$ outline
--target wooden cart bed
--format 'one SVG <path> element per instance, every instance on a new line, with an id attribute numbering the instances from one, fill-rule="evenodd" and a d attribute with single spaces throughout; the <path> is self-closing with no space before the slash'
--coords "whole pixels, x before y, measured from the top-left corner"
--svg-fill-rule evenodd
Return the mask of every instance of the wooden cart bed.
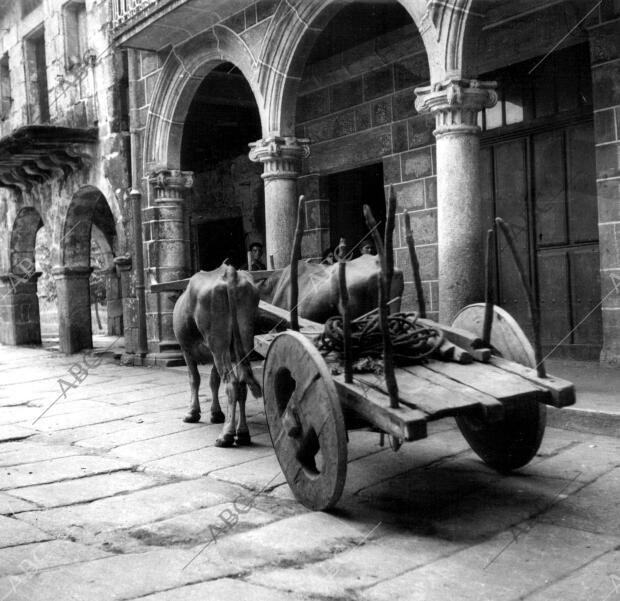
<path id="1" fill-rule="evenodd" d="M 400 405 L 397 409 L 390 407 L 389 398 L 383 377 L 372 373 L 355 373 L 353 383 L 346 383 L 340 365 L 328 363 L 342 404 L 381 430 L 402 440 L 411 441 L 427 437 L 427 422 L 464 413 L 476 413 L 491 422 L 502 418 L 507 404 L 533 400 L 557 407 L 563 407 L 576 403 L 573 383 L 550 376 L 543 379 L 538 377 L 536 370 L 488 353 L 472 353 L 473 357 L 483 358 L 467 365 L 432 358 L 423 364 L 396 368 Z M 468 332 L 429 322 L 442 330 L 449 342 L 474 349 L 481 342 Z M 282 321 L 282 326 L 289 327 L 289 312 L 261 301 L 259 309 L 263 316 Z M 322 324 L 300 318 L 300 332 L 312 340 L 324 330 Z M 277 332 L 255 336 L 255 350 L 264 358 Z"/>

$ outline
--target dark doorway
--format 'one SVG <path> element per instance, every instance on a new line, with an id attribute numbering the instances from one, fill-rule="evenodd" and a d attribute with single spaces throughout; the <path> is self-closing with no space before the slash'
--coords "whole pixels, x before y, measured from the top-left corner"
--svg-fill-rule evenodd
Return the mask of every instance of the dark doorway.
<path id="1" fill-rule="evenodd" d="M 239 217 L 206 222 L 196 226 L 199 254 L 199 269 L 207 271 L 212 270 L 220 266 L 223 261 L 228 258 L 231 264 L 238 268 L 246 262 L 246 252 L 244 239 L 243 219 Z"/>
<path id="2" fill-rule="evenodd" d="M 378 228 L 383 238 L 383 228 L 385 217 L 385 195 L 383 179 L 383 165 L 379 163 L 343 172 L 329 176 L 328 184 L 330 203 L 330 216 L 331 246 L 335 247 L 339 242 L 341 237 L 345 238 L 349 250 L 355 247 L 354 256 L 358 256 L 361 241 L 368 235 L 368 231 L 363 214 L 363 205 L 368 203 L 377 222 L 381 224 Z"/>

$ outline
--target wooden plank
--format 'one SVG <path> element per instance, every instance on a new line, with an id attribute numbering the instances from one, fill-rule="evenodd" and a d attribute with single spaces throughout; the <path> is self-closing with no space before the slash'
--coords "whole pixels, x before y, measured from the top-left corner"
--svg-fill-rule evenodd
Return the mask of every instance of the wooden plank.
<path id="1" fill-rule="evenodd" d="M 283 325 L 290 326 L 290 318 L 289 311 L 276 306 L 261 300 L 259 304 L 259 313 L 266 315 L 268 317 L 281 321 Z M 299 317 L 299 322 L 300 328 L 312 331 L 316 331 L 318 333 L 322 332 L 324 327 L 323 324 Z"/>
<path id="2" fill-rule="evenodd" d="M 268 333 L 254 336 L 254 350 L 264 358 L 266 356 L 269 346 L 275 337 L 276 337 L 277 333 Z"/>
<path id="3" fill-rule="evenodd" d="M 458 395 L 464 399 L 471 398 L 475 400 L 486 419 L 492 421 L 501 419 L 504 415 L 504 406 L 501 401 L 494 397 L 474 389 L 467 385 L 447 377 L 441 374 L 428 369 L 425 365 L 403 367 L 402 369 L 409 372 L 426 381 L 449 391 L 452 396 Z"/>
<path id="4" fill-rule="evenodd" d="M 488 364 L 474 363 L 465 366 L 454 363 L 444 363 L 437 361 L 430 361 L 425 367 L 433 372 L 438 373 L 478 391 L 491 396 L 502 402 L 516 401 L 526 399 L 534 399 L 540 402 L 547 402 L 551 394 L 545 389 L 520 376 L 501 369 Z"/>
<path id="5" fill-rule="evenodd" d="M 412 408 L 418 409 L 429 415 L 428 420 L 434 420 L 475 408 L 480 409 L 489 420 L 495 420 L 503 417 L 504 411 L 502 403 L 494 398 L 426 369 L 422 366 L 410 366 L 408 367 L 399 367 L 396 371 L 399 390 L 399 398 L 400 402 Z M 355 374 L 355 379 L 387 395 L 387 390 L 382 377 L 372 374 Z"/>
<path id="6" fill-rule="evenodd" d="M 338 391 L 342 404 L 372 424 L 389 434 L 408 441 L 418 440 L 427 436 L 427 416 L 424 412 L 404 406 L 397 408 L 389 408 L 389 399 L 386 395 L 358 382 L 347 384 L 344 380 L 344 373 L 332 377 Z"/>
<path id="7" fill-rule="evenodd" d="M 512 374 L 516 374 L 541 387 L 549 391 L 549 395 L 546 402 L 555 407 L 565 407 L 575 404 L 576 400 L 575 389 L 572 383 L 548 374 L 546 378 L 539 378 L 537 374 L 536 370 L 508 360 L 499 357 L 493 356 L 490 361 L 492 365 Z"/>

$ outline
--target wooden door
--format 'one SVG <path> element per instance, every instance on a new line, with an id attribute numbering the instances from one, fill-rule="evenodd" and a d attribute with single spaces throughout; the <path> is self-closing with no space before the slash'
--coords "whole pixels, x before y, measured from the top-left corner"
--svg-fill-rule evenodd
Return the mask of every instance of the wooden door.
<path id="1" fill-rule="evenodd" d="M 383 181 L 383 171 L 382 164 L 376 164 L 332 175 L 329 178 L 330 218 L 331 244 L 333 249 L 338 243 L 341 237 L 345 238 L 349 250 L 358 244 L 355 255 L 359 255 L 359 244 L 368 233 L 368 229 L 363 216 L 363 205 L 368 204 L 371 208 L 373 215 L 378 223 L 383 223 L 385 218 L 385 195 Z M 384 228 L 380 226 L 379 230 L 383 238 Z"/>
<path id="2" fill-rule="evenodd" d="M 490 225 L 494 216 L 500 216 L 511 225 L 522 258 L 526 266 L 528 280 L 538 296 L 541 309 L 541 335 L 546 352 L 554 351 L 579 358 L 597 358 L 602 341 L 597 216 L 597 206 L 593 132 L 592 123 L 588 121 L 526 135 L 488 145 L 482 151 L 481 189 L 486 221 Z M 528 334 L 532 335 L 526 298 L 505 242 L 500 238 L 496 251 L 499 271 L 497 285 L 499 303 L 513 315 Z"/>

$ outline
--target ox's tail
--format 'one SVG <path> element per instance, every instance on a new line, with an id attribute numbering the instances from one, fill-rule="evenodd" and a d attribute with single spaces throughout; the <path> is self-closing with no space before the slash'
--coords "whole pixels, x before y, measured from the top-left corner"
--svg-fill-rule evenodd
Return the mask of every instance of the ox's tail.
<path id="1" fill-rule="evenodd" d="M 238 275 L 236 269 L 231 265 L 226 266 L 226 279 L 229 308 L 231 316 L 232 328 L 232 343 L 231 347 L 234 362 L 237 366 L 240 377 L 239 379 L 247 384 L 255 398 L 260 398 L 262 395 L 261 387 L 254 376 L 249 359 L 249 355 L 252 350 L 245 349 L 239 328 L 237 305 L 236 293 L 238 281 Z"/>

